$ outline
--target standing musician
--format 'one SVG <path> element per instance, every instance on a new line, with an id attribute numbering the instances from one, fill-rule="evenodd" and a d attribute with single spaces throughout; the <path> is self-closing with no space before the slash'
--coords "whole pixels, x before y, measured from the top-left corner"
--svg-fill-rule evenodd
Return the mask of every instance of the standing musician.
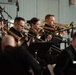
<path id="1" fill-rule="evenodd" d="M 24 29 L 25 23 L 25 19 L 21 17 L 16 17 L 14 21 L 14 26 L 9 29 L 9 30 L 15 34 L 16 35 L 22 38 L 23 37 L 27 38 L 25 39 L 24 43 L 27 43 L 27 47 L 29 44 L 27 37 L 25 37 L 27 35 L 27 34 Z M 17 43 L 18 41 L 18 39 L 14 39 L 16 40 Z M 11 33 L 11 35 L 12 35 L 12 34 Z M 24 35 L 24 34 L 25 34 L 26 35 Z"/>

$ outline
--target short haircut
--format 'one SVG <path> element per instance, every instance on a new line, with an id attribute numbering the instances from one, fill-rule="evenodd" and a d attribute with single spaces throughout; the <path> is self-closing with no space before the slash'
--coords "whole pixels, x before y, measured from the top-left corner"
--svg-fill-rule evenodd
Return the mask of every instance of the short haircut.
<path id="1" fill-rule="evenodd" d="M 50 16 L 54 17 L 55 16 L 51 14 L 47 14 L 45 17 L 45 20 L 50 18 Z"/>
<path id="2" fill-rule="evenodd" d="M 16 17 L 14 20 L 14 22 L 18 22 L 22 20 L 23 21 L 25 21 L 25 19 L 21 17 Z"/>
<path id="3" fill-rule="evenodd" d="M 72 39 L 75 39 L 76 37 L 76 32 L 75 32 L 72 37 Z"/>

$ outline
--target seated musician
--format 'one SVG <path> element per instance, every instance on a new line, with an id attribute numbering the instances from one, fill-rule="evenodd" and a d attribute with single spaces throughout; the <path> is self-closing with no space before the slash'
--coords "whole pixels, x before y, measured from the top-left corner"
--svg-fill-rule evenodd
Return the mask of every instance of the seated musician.
<path id="1" fill-rule="evenodd" d="M 45 39 L 47 39 L 48 41 L 48 39 L 52 41 L 54 43 L 52 44 L 60 48 L 60 43 L 62 40 L 61 41 L 62 37 L 60 35 L 55 37 L 55 29 L 54 31 L 55 27 L 55 16 L 50 14 L 47 14 L 45 17 L 45 25 L 44 26 L 49 28 L 53 28 L 51 29 L 50 30 L 46 28 L 45 31 Z M 55 38 L 58 37 L 60 39 Z"/>
<path id="2" fill-rule="evenodd" d="M 43 33 L 44 31 L 40 26 L 40 20 L 38 18 L 34 17 L 30 20 L 30 27 L 31 25 L 29 32 L 28 36 L 29 34 L 31 38 L 32 36 L 32 42 L 39 42 L 39 40 L 41 37 L 40 33 Z M 42 41 L 41 39 L 40 42 Z M 38 35 L 38 33 L 39 33 L 39 34 Z"/>
<path id="3" fill-rule="evenodd" d="M 41 38 L 47 41 L 52 43 L 51 48 L 51 53 L 50 55 L 50 51 L 47 56 L 48 56 L 48 63 L 52 63 L 50 64 L 56 63 L 56 61 L 58 54 L 60 54 L 59 50 L 60 51 L 61 51 L 60 48 L 60 44 L 62 41 L 62 37 L 59 33 L 59 35 L 56 35 L 55 26 L 55 16 L 50 14 L 47 14 L 45 17 L 45 23 L 44 28 L 45 26 L 44 31 L 44 36 Z M 62 33 L 61 31 L 60 33 Z M 49 28 L 50 28 L 50 29 L 49 30 Z"/>
<path id="4" fill-rule="evenodd" d="M 27 36 L 29 34 L 27 33 L 26 33 L 24 29 L 25 23 L 25 19 L 21 17 L 16 17 L 14 21 L 14 23 L 13 28 L 12 26 L 9 30 L 19 37 L 21 37 L 19 38 L 25 37 L 25 39 L 24 43 L 27 43 L 27 47 L 29 45 L 28 40 L 28 38 L 24 36 Z M 16 42 L 18 42 L 18 39 L 15 38 Z M 9 34 L 10 34 L 10 33 L 9 32 Z M 11 35 L 12 35 L 12 34 L 11 33 Z"/>
<path id="5" fill-rule="evenodd" d="M 31 40 L 31 45 L 29 47 L 29 50 L 38 61 L 40 62 L 41 66 L 46 65 L 46 54 L 43 54 L 47 52 L 44 51 L 43 53 L 41 52 L 39 52 L 39 50 L 40 50 L 42 49 L 38 49 L 38 52 L 38 53 L 37 57 L 39 58 L 36 58 L 35 54 L 36 56 L 35 52 L 37 50 L 33 51 L 31 50 L 30 47 L 32 48 L 33 48 L 33 43 L 37 43 L 35 44 L 34 45 L 34 49 L 36 45 L 38 46 L 40 42 L 41 44 L 42 42 L 42 40 L 39 40 L 38 36 L 37 38 L 37 34 L 41 28 L 40 25 L 40 20 L 38 18 L 34 17 L 30 20 L 30 27 L 31 25 L 28 36 L 30 33 L 31 35 L 30 34 Z M 43 46 L 45 45 L 39 45 L 44 48 Z M 38 43 L 38 45 L 36 44 Z M 48 51 L 47 49 L 46 51 Z M 43 34 L 43 31 L 42 32 Z M 32 47 L 31 46 L 32 44 Z"/>

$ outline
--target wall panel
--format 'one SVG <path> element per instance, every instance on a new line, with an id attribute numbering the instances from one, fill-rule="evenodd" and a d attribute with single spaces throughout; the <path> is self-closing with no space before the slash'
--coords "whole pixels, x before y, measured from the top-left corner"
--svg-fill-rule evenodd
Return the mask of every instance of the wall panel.
<path id="1" fill-rule="evenodd" d="M 54 14 L 56 18 L 56 21 L 62 23 L 68 23 L 68 24 L 72 21 L 74 21 L 76 25 L 76 5 L 69 5 L 69 0 L 19 0 L 19 8 L 20 6 L 19 14 L 18 15 L 25 18 L 27 20 L 31 19 L 31 18 L 36 16 L 37 17 L 41 19 L 42 20 L 43 20 L 46 14 L 51 13 L 49 14 Z M 5 10 L 13 17 L 13 20 L 16 16 L 16 8 L 15 4 L 0 4 L 0 6 L 5 6 Z M 5 19 L 9 19 L 9 18 L 6 13 L 3 12 L 3 14 L 5 18 Z"/>

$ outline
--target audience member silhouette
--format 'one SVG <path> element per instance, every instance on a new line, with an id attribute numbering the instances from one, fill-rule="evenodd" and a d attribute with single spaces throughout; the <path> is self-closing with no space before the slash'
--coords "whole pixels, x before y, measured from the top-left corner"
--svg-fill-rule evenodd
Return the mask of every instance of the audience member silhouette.
<path id="1" fill-rule="evenodd" d="M 11 35 L 7 35 L 3 37 L 2 40 L 2 44 L 1 42 L 2 46 L 2 52 L 0 54 L 0 67 L 1 71 L 0 69 L 0 74 L 5 75 L 3 74 L 12 75 L 32 75 L 32 74 L 36 75 L 40 75 L 41 73 L 41 68 L 38 62 L 39 61 L 36 61 L 28 51 L 25 46 L 17 47 L 16 48 L 16 44 L 14 39 Z"/>

